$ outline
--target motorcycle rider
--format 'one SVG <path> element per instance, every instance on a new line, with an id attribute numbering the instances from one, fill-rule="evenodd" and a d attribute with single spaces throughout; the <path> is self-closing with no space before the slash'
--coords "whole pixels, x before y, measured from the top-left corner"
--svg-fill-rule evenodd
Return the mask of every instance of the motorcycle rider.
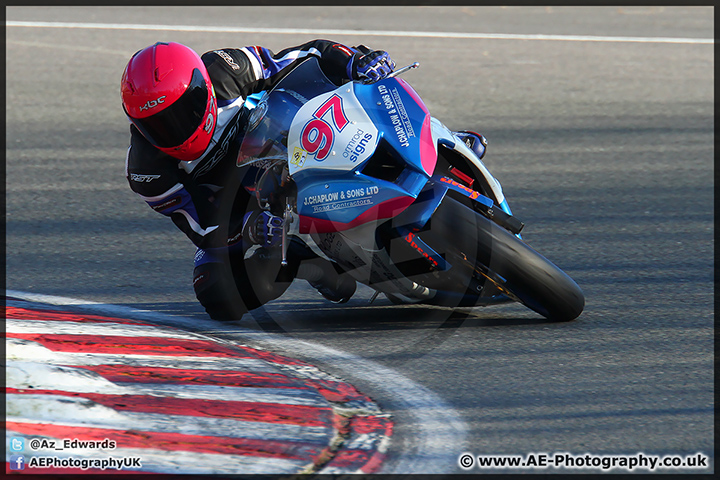
<path id="1" fill-rule="evenodd" d="M 227 180 L 234 168 L 250 110 L 243 106 L 248 95 L 270 89 L 290 70 L 309 56 L 317 57 L 322 70 L 329 79 L 339 85 L 351 80 L 380 79 L 391 73 L 395 66 L 387 52 L 362 46 L 350 47 L 336 42 L 318 39 L 274 53 L 267 48 L 256 46 L 212 50 L 200 55 L 187 46 L 173 42 L 158 42 L 135 53 L 127 64 L 121 79 L 122 104 L 130 123 L 131 140 L 126 159 L 126 176 L 131 189 L 156 211 L 169 217 L 197 247 L 193 283 L 196 296 L 211 317 L 217 319 L 235 319 L 279 296 L 294 278 L 304 278 L 328 300 L 339 303 L 348 301 L 355 291 L 356 282 L 334 263 L 320 257 L 298 238 L 293 236 L 287 251 L 288 268 L 283 271 L 280 287 L 274 273 L 268 273 L 268 247 L 279 245 L 282 234 L 282 219 L 260 209 L 255 198 L 241 188 L 237 192 L 248 205 L 247 212 L 237 218 L 224 218 L 220 206 Z M 238 261 L 252 245 L 262 246 L 248 259 Z"/>

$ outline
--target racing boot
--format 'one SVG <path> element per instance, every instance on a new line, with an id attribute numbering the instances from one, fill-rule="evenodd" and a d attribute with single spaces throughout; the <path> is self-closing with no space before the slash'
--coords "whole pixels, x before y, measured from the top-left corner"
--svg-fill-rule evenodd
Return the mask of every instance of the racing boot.
<path id="1" fill-rule="evenodd" d="M 352 297 L 356 290 L 356 280 L 343 271 L 335 262 L 331 262 L 319 257 L 302 263 L 298 269 L 298 278 L 304 279 L 326 299 L 331 302 L 336 303 L 346 303 Z"/>
<path id="2" fill-rule="evenodd" d="M 458 137 L 477 155 L 479 159 L 483 158 L 485 154 L 487 145 L 487 141 L 485 137 L 478 133 L 471 131 L 457 131 L 459 132 L 452 132 Z"/>

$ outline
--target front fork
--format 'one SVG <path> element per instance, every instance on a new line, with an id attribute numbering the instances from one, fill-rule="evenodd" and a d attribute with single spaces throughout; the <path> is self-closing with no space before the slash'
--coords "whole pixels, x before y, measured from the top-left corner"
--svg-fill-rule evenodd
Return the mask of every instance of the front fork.
<path id="1" fill-rule="evenodd" d="M 287 259 L 287 254 L 289 243 L 289 234 L 290 226 L 293 222 L 293 218 L 294 204 L 293 200 L 294 183 L 289 175 L 289 171 L 284 161 L 278 161 L 263 172 L 253 186 L 256 199 L 260 208 L 282 218 L 282 226 L 281 249 L 282 256 L 281 263 L 284 267 L 288 264 Z"/>
<path id="2" fill-rule="evenodd" d="M 287 264 L 288 235 L 290 225 L 293 221 L 293 215 L 292 217 L 293 209 L 291 203 L 286 199 L 286 204 L 285 209 L 283 215 L 283 227 L 281 245 L 282 256 L 281 263 L 285 267 Z"/>

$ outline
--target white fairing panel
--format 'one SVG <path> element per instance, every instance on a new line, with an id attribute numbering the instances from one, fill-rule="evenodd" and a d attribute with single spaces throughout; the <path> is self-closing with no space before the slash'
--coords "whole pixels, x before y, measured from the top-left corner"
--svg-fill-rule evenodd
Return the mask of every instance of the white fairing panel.
<path id="1" fill-rule="evenodd" d="M 321 169 L 349 171 L 361 164 L 371 156 L 379 141 L 378 131 L 362 107 L 349 86 L 343 86 L 333 91 L 319 96 L 302 106 L 293 120 L 288 137 L 289 170 L 291 175 L 306 169 Z"/>
<path id="2" fill-rule="evenodd" d="M 440 139 L 444 139 L 449 140 L 454 143 L 453 151 L 454 150 L 471 161 L 487 180 L 496 198 L 493 199 L 498 205 L 504 201 L 504 196 L 501 185 L 492 175 L 484 164 L 466 144 L 457 137 L 440 121 L 433 117 L 431 123 L 433 139 L 436 143 Z"/>

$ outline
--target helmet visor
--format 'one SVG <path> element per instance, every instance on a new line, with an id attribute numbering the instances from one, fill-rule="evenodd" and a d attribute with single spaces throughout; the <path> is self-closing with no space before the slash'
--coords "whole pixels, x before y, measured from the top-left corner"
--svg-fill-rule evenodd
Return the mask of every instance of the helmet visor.
<path id="1" fill-rule="evenodd" d="M 190 83 L 187 89 L 179 99 L 169 106 L 156 114 L 143 118 L 130 117 L 133 123 L 148 140 L 157 147 L 164 148 L 179 146 L 189 139 L 198 129 L 204 119 L 208 104 L 208 88 L 202 73 L 196 68 L 193 73 Z"/>

